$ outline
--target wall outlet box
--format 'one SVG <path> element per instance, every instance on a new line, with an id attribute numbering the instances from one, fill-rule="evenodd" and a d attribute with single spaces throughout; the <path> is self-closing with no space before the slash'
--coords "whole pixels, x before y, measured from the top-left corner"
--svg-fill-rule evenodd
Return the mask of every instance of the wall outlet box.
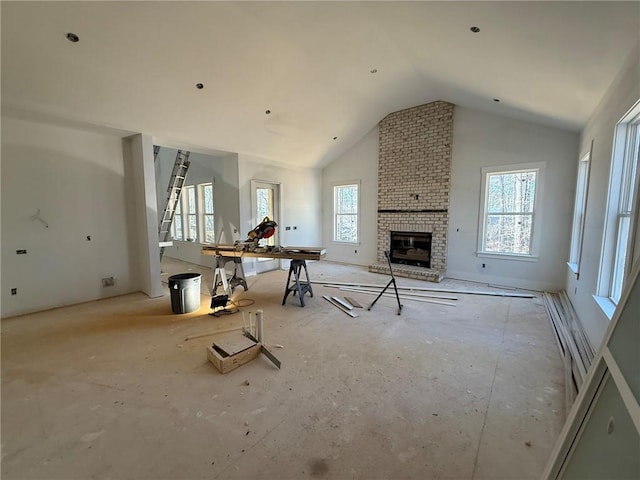
<path id="1" fill-rule="evenodd" d="M 115 279 L 112 275 L 112 277 L 108 277 L 102 278 L 102 287 L 107 287 L 114 286 L 115 284 Z"/>

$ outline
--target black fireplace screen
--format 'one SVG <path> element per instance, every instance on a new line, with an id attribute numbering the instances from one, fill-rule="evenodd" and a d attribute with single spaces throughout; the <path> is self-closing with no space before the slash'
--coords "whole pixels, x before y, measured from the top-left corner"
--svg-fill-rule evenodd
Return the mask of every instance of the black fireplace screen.
<path id="1" fill-rule="evenodd" d="M 392 263 L 396 263 L 420 266 L 430 268 L 432 234 L 429 232 L 407 232 L 391 231 L 390 234 L 390 258 Z"/>

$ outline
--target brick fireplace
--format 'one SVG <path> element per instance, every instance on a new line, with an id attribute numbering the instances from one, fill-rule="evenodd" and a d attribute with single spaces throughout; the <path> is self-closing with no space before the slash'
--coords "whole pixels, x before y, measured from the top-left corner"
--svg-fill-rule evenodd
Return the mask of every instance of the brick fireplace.
<path id="1" fill-rule="evenodd" d="M 407 232 L 427 232 L 431 234 L 431 251 L 430 268 L 421 266 L 393 264 L 394 275 L 438 281 L 444 277 L 446 265 L 451 154 L 453 135 L 453 104 L 438 101 L 389 114 L 379 124 L 378 208 L 377 263 L 369 267 L 370 272 L 389 273 L 384 252 L 390 249 L 390 231 Z"/>

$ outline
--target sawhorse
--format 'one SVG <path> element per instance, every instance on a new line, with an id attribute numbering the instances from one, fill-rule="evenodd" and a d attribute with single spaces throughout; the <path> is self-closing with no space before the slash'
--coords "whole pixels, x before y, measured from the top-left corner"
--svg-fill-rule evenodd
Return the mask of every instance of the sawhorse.
<path id="1" fill-rule="evenodd" d="M 215 297 L 218 287 L 221 286 L 227 291 L 227 287 L 223 284 L 228 282 L 228 288 L 231 292 L 240 284 L 246 292 L 248 289 L 242 263 L 242 258 L 238 257 L 225 257 L 220 255 L 216 255 L 216 265 L 215 267 L 211 295 Z M 228 279 L 226 277 L 225 265 L 230 261 L 234 261 L 234 268 L 232 276 Z M 231 294 L 225 291 L 225 294 Z"/>
<path id="2" fill-rule="evenodd" d="M 282 305 L 285 305 L 288 294 L 293 293 L 294 297 L 297 292 L 301 307 L 305 306 L 303 297 L 306 292 L 309 292 L 310 296 L 313 297 L 313 293 L 310 281 L 305 260 L 291 260 L 288 278 L 283 298 Z M 301 281 L 300 276 L 303 267 L 306 279 Z M 294 283 L 290 285 L 292 273 L 294 276 Z"/>

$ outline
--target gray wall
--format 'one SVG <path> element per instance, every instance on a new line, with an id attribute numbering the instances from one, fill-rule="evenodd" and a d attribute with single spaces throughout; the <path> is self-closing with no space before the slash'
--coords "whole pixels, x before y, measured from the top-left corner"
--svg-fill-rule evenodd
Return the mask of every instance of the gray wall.
<path id="1" fill-rule="evenodd" d="M 561 290 L 564 284 L 565 266 L 568 257 L 578 152 L 578 134 L 463 108 L 457 106 L 454 113 L 454 129 L 447 270 L 447 277 L 539 290 Z M 539 229 L 541 244 L 538 260 L 534 262 L 499 258 L 477 257 L 477 250 L 480 207 L 481 169 L 485 167 L 517 164 L 529 162 L 546 162 L 546 168 L 542 196 L 543 203 L 536 213 L 535 228 Z"/>
<path id="2" fill-rule="evenodd" d="M 327 250 L 326 260 L 366 266 L 376 262 L 377 214 L 377 203 L 378 141 L 379 129 L 375 127 L 347 152 L 324 169 L 322 173 L 322 241 Z M 360 244 L 353 246 L 333 242 L 333 184 L 347 180 L 360 180 Z"/>
<path id="3" fill-rule="evenodd" d="M 4 317 L 137 291 L 140 285 L 134 206 L 135 199 L 129 190 L 134 185 L 127 182 L 121 136 L 99 133 L 2 117 L 2 231 L 2 284 L 1 313 Z M 101 278 L 115 276 L 115 286 L 102 288 Z M 31 218 L 38 209 L 50 228 Z M 27 255 L 16 255 L 17 249 L 27 249 Z M 11 295 L 11 288 L 17 288 L 17 295 Z"/>
<path id="4" fill-rule="evenodd" d="M 608 193 L 609 174 L 611 165 L 614 129 L 616 124 L 624 115 L 640 98 L 640 51 L 636 48 L 626 65 L 619 73 L 582 132 L 580 139 L 580 153 L 588 152 L 592 141 L 593 145 L 582 251 L 582 261 L 578 278 L 569 268 L 565 268 L 566 290 L 593 346 L 598 347 L 609 324 L 609 320 L 595 302 L 592 296 L 596 293 L 601 250 L 603 241 L 605 212 Z"/>

